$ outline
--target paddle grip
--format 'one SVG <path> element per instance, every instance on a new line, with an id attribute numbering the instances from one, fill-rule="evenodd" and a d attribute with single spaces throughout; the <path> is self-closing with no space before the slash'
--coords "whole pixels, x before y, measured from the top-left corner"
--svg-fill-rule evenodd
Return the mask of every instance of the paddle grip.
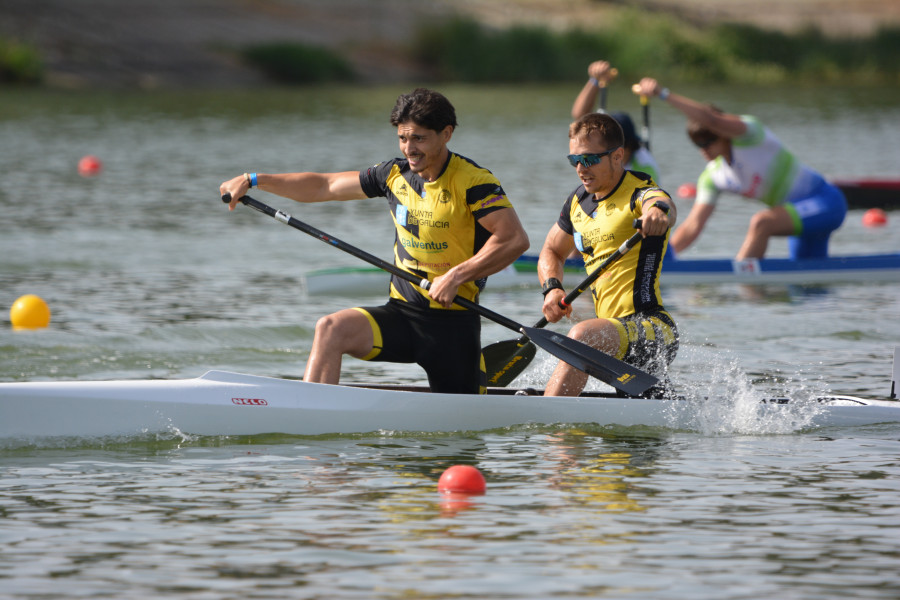
<path id="1" fill-rule="evenodd" d="M 636 245 L 642 238 L 642 234 L 638 231 L 627 240 L 614 252 L 608 257 L 586 278 L 574 289 L 567 294 L 558 304 L 564 311 L 578 297 L 591 286 L 607 267 L 618 259 Z M 541 319 L 535 323 L 534 328 L 543 328 L 549 323 L 546 317 L 541 317 Z M 636 229 L 640 229 L 642 223 L 640 219 L 635 219 L 632 226 Z M 526 338 L 521 338 L 523 344 Z"/>

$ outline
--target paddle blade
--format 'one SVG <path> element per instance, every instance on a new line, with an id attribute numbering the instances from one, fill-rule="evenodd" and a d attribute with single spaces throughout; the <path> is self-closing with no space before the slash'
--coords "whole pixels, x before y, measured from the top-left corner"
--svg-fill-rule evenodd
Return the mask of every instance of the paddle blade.
<path id="1" fill-rule="evenodd" d="M 505 340 L 486 346 L 482 351 L 486 366 L 488 386 L 497 387 L 506 387 L 524 371 L 535 356 L 537 348 L 533 343 L 527 340 L 520 344 L 519 340 Z"/>
<path id="2" fill-rule="evenodd" d="M 578 341 L 552 331 L 523 326 L 522 331 L 538 346 L 576 368 L 608 384 L 630 396 L 638 396 L 659 382 L 657 378 L 633 366 Z"/>

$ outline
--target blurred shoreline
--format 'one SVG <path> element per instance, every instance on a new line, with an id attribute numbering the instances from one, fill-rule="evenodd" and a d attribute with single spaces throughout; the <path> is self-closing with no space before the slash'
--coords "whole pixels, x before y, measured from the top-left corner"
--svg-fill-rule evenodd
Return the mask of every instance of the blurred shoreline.
<path id="1" fill-rule="evenodd" d="M 351 62 L 362 83 L 378 84 L 428 80 L 428 72 L 409 58 L 408 45 L 422 22 L 439 22 L 455 14 L 475 19 L 488 26 L 537 25 L 560 31 L 577 26 L 587 29 L 602 27 L 604 19 L 627 4 L 656 14 L 669 12 L 698 27 L 729 21 L 794 32 L 814 26 L 830 37 L 869 36 L 884 25 L 900 25 L 900 3 L 895 0 L 857 0 L 852 3 L 823 0 L 757 1 L 713 0 L 636 0 L 628 3 L 581 0 L 315 0 L 109 0 L 0 0 L 0 39 L 20 41 L 39 49 L 46 71 L 44 83 L 47 87 L 69 89 L 96 88 L 153 89 L 271 85 L 273 81 L 241 60 L 236 49 L 251 44 L 285 41 L 324 47 L 341 53 Z"/>

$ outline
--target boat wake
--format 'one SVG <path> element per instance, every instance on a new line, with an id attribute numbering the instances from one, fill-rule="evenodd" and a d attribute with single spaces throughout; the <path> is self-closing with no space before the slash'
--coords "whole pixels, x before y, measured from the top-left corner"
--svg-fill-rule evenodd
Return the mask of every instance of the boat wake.
<path id="1" fill-rule="evenodd" d="M 671 402 L 672 422 L 687 424 L 689 429 L 708 435 L 779 435 L 796 433 L 810 428 L 824 408 L 816 399 L 817 393 L 803 387 L 791 391 L 789 403 L 773 403 L 771 394 L 759 389 L 733 359 L 727 361 L 720 359 L 704 362 L 704 371 L 707 377 L 706 384 L 679 385 L 676 378 L 675 384 L 686 402 Z"/>
<path id="2" fill-rule="evenodd" d="M 695 431 L 707 435 L 780 435 L 796 433 L 814 427 L 815 420 L 826 408 L 816 399 L 827 392 L 805 384 L 802 374 L 798 375 L 790 390 L 790 402 L 782 404 L 774 403 L 771 389 L 765 389 L 740 367 L 736 359 L 725 355 L 717 348 L 714 353 L 707 348 L 683 348 L 670 375 L 678 400 L 667 401 L 667 419 L 670 429 Z M 516 380 L 510 387 L 518 386 L 541 388 L 549 378 L 557 362 L 555 358 L 542 351 L 534 362 L 535 367 Z M 609 392 L 613 389 L 592 378 L 585 390 Z M 696 379 L 697 372 L 704 374 L 701 380 Z"/>
<path id="3" fill-rule="evenodd" d="M 153 431 L 145 430 L 140 433 L 134 433 L 114 435 L 60 436 L 27 436 L 0 438 L 0 451 L 10 451 L 40 449 L 125 449 L 131 447 L 161 451 L 176 449 L 186 446 L 203 445 L 218 445 L 229 436 L 204 436 L 185 433 L 167 419 L 170 423 L 165 431 Z"/>
<path id="4" fill-rule="evenodd" d="M 747 390 L 746 393 L 736 395 L 729 399 L 723 398 L 708 398 L 696 403 L 690 416 L 691 429 L 707 435 L 783 435 L 796 433 L 812 428 L 817 417 L 825 408 L 814 400 L 791 400 L 790 404 L 777 406 L 775 410 L 763 402 L 762 394 L 753 390 Z M 685 410 L 680 406 L 678 410 Z"/>

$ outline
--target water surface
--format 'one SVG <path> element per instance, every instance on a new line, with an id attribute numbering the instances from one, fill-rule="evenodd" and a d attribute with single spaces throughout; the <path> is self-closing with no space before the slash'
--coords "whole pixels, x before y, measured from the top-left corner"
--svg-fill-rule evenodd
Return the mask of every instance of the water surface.
<path id="1" fill-rule="evenodd" d="M 900 343 L 900 282 L 875 285 L 670 288 L 663 295 L 683 334 L 682 350 L 672 369 L 680 387 L 713 397 L 695 431 L 565 425 L 432 435 L 388 431 L 349 436 L 194 437 L 176 430 L 160 436 L 95 440 L 20 441 L 0 447 L 0 596 L 15 598 L 427 598 L 896 598 L 900 592 L 897 494 L 900 489 L 900 431 L 894 426 L 808 430 L 801 423 L 749 420 L 738 408 L 768 393 L 887 395 L 893 346 Z M 43 296 L 53 311 L 52 327 L 36 332 L 0 327 L 0 381 L 194 377 L 212 368 L 293 378 L 302 374 L 316 318 L 344 306 L 379 303 L 384 299 L 306 297 L 300 284 L 305 271 L 328 266 L 356 266 L 359 261 L 248 209 L 227 213 L 217 196 L 219 182 L 243 171 L 354 170 L 398 154 L 387 116 L 399 88 L 330 88 L 313 90 L 209 93 L 86 94 L 2 92 L 0 124 L 5 183 L 0 192 L 0 307 L 29 292 Z M 518 209 L 536 253 L 565 196 L 578 183 L 564 158 L 569 109 L 576 90 L 561 87 L 445 88 L 461 119 L 450 147 L 495 171 Z M 710 88 L 682 90 L 732 111 L 758 114 L 808 163 L 830 176 L 896 177 L 900 159 L 900 110 L 894 90 Z M 390 221 L 382 201 L 303 206 L 259 192 L 259 198 L 378 256 L 390 257 Z M 655 102 L 651 107 L 652 143 L 669 190 L 695 178 L 703 162 L 685 140 L 681 115 Z M 690 255 L 733 256 L 755 205 L 728 199 Z M 834 253 L 900 252 L 894 213 L 887 228 L 864 229 L 860 211 L 853 211 L 833 240 Z M 489 481 L 485 496 L 449 499 L 435 492 L 442 469 L 460 463 L 476 465 Z M 486 291 L 483 304 L 522 323 L 539 319 L 540 295 L 533 290 Z M 417 367 L 345 361 L 345 380 L 422 382 Z M 542 386 L 555 362 L 542 354 L 519 383 Z M 89 152 L 103 159 L 102 175 L 85 180 L 75 172 L 78 159 Z M 634 98 L 613 89 L 609 106 L 640 114 Z M 486 321 L 484 343 L 515 335 Z M 769 254 L 786 255 L 786 244 L 775 242 Z"/>

